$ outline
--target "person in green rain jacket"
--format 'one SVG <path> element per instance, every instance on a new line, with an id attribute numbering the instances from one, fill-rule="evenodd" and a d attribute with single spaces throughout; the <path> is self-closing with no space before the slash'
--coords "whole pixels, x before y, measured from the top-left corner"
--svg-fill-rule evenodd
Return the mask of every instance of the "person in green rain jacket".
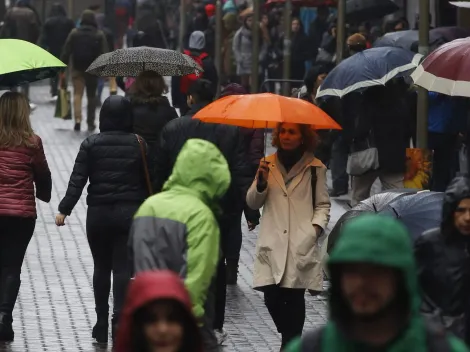
<path id="1" fill-rule="evenodd" d="M 417 280 L 417 272 L 409 233 L 399 221 L 390 217 L 369 214 L 353 219 L 345 225 L 335 248 L 331 254 L 328 263 L 331 279 L 331 293 L 329 301 L 330 317 L 326 326 L 305 334 L 302 338 L 294 341 L 287 347 L 286 352 L 447 352 L 469 352 L 463 342 L 452 336 L 446 335 L 444 330 L 425 321 L 419 312 L 421 302 Z"/>
<path id="2" fill-rule="evenodd" d="M 202 327 L 201 331 L 205 342 L 205 351 L 218 351 L 216 338 L 212 330 L 210 311 L 205 315 L 205 305 L 213 305 L 209 288 L 214 277 L 219 259 L 220 234 L 216 216 L 218 200 L 223 196 L 229 187 L 231 179 L 227 162 L 217 147 L 211 143 L 200 139 L 190 139 L 184 145 L 176 160 L 172 174 L 164 186 L 162 192 L 147 199 L 135 214 L 130 238 L 131 258 L 135 273 L 150 270 L 168 269 L 181 275 L 190 294 L 194 313 Z"/>

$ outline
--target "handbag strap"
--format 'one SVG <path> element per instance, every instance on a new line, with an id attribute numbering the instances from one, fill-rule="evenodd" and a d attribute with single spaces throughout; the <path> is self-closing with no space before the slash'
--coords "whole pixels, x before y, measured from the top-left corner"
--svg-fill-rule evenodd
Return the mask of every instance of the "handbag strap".
<path id="1" fill-rule="evenodd" d="M 139 135 L 135 134 L 136 137 L 138 141 L 140 148 L 142 159 L 144 169 L 144 173 L 146 182 L 147 189 L 149 193 L 149 195 L 153 195 L 153 191 L 152 186 L 150 179 L 149 171 L 147 162 L 146 149 L 144 145 L 144 142 Z"/>

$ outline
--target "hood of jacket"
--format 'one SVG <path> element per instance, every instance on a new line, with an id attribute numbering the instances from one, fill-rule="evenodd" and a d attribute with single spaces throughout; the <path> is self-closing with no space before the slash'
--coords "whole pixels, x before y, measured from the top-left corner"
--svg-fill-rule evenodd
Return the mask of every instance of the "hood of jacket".
<path id="1" fill-rule="evenodd" d="M 66 17 L 66 11 L 64 7 L 61 3 L 54 3 L 51 7 L 49 15 L 49 17 Z"/>
<path id="2" fill-rule="evenodd" d="M 189 49 L 199 50 L 203 50 L 204 49 L 206 45 L 205 34 L 201 31 L 195 31 L 191 33 L 189 40 Z"/>
<path id="3" fill-rule="evenodd" d="M 441 230 L 443 235 L 447 237 L 457 233 L 454 224 L 454 214 L 457 207 L 461 200 L 468 198 L 470 198 L 470 178 L 463 176 L 454 178 L 448 187 L 445 192 L 442 211 L 442 217 Z"/>
<path id="4" fill-rule="evenodd" d="M 347 340 L 342 330 L 348 328 L 347 323 L 348 308 L 342 296 L 340 284 L 341 265 L 351 263 L 369 263 L 388 267 L 401 271 L 409 300 L 410 318 L 404 330 L 400 335 L 389 347 L 386 352 L 411 350 L 419 352 L 426 350 L 425 340 L 426 336 L 424 323 L 420 315 L 420 308 L 421 300 L 418 287 L 416 267 L 411 238 L 407 229 L 397 220 L 389 216 L 367 214 L 358 217 L 345 224 L 337 243 L 328 260 L 328 265 L 331 275 L 331 294 L 329 299 L 330 315 L 327 331 L 328 349 L 334 351 L 364 351 L 366 346 Z"/>
<path id="5" fill-rule="evenodd" d="M 166 191 L 179 188 L 183 188 L 185 192 L 189 192 L 193 193 L 209 207 L 213 209 L 215 203 L 225 194 L 230 185 L 231 177 L 227 161 L 218 148 L 213 144 L 207 141 L 199 139 L 190 139 L 184 145 L 177 158 L 171 176 L 162 189 Z"/>
<path id="6" fill-rule="evenodd" d="M 157 300 L 169 299 L 175 301 L 181 305 L 187 313 L 187 326 L 191 330 L 187 333 L 191 334 L 200 348 L 194 348 L 202 351 L 202 342 L 197 324 L 191 312 L 192 306 L 190 297 L 180 277 L 174 273 L 169 271 L 152 271 L 150 272 L 143 272 L 136 275 L 135 279 L 131 281 L 128 291 L 119 326 L 119 331 L 116 343 L 116 352 L 128 352 L 132 350 L 132 342 L 133 318 L 135 313 L 140 309 Z"/>
<path id="7" fill-rule="evenodd" d="M 115 131 L 132 133 L 133 129 L 133 124 L 132 103 L 126 98 L 118 95 L 114 95 L 107 98 L 103 104 L 100 113 L 100 132 L 110 132 Z"/>
<path id="8" fill-rule="evenodd" d="M 85 25 L 92 26 L 97 28 L 98 26 L 96 21 L 95 12 L 94 12 L 91 10 L 85 10 L 82 14 L 81 16 L 80 23 L 81 26 Z"/>
<path id="9" fill-rule="evenodd" d="M 238 24 L 237 15 L 234 13 L 229 12 L 231 13 L 226 13 L 223 18 L 223 20 L 224 26 L 227 31 L 232 32 L 236 31 L 238 28 Z"/>

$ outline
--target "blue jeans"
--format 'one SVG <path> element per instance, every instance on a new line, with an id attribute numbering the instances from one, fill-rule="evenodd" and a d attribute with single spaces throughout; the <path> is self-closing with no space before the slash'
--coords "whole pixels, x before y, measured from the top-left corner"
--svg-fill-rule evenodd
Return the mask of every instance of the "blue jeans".
<path id="1" fill-rule="evenodd" d="M 97 94 L 97 102 L 101 102 L 101 98 L 105 83 L 105 79 L 104 78 L 100 78 L 98 79 Z"/>

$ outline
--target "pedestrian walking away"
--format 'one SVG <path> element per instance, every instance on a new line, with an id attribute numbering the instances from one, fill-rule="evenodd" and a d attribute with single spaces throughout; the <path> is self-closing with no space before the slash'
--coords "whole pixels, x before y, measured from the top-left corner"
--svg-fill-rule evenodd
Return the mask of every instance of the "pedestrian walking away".
<path id="1" fill-rule="evenodd" d="M 420 314 L 421 297 L 417 279 L 417 270 L 413 254 L 413 249 L 410 235 L 404 226 L 397 220 L 387 216 L 372 214 L 366 214 L 353 219 L 345 225 L 328 261 L 328 267 L 331 280 L 329 303 L 330 317 L 326 326 L 305 334 L 302 338 L 295 341 L 287 348 L 286 352 L 299 352 L 307 350 L 320 351 L 363 351 L 372 350 L 380 352 L 411 351 L 462 352 L 469 351 L 462 341 L 452 335 L 447 335 L 443 329 L 428 322 Z"/>
<path id="2" fill-rule="evenodd" d="M 33 133 L 30 122 L 30 109 L 27 98 L 18 92 L 6 92 L 0 98 L 0 166 L 0 220 L 0 343 L 14 341 L 13 320 L 13 311 L 19 291 L 21 282 L 20 277 L 23 260 L 29 243 L 33 235 L 37 218 L 35 197 L 47 203 L 51 200 L 52 185 L 51 174 L 44 152 L 41 138 Z"/>
<path id="3" fill-rule="evenodd" d="M 247 205 L 253 209 L 263 209 L 256 251 L 254 274 L 254 288 L 263 292 L 265 304 L 282 338 L 282 349 L 291 340 L 302 333 L 305 320 L 305 290 L 309 290 L 312 294 L 319 294 L 323 288 L 323 276 L 319 238 L 323 235 L 328 223 L 331 204 L 328 194 L 326 174 L 326 167 L 313 155 L 317 142 L 317 136 L 310 126 L 288 123 L 279 124 L 273 135 L 273 144 L 277 149 L 276 153 L 262 160 L 256 177 L 247 194 Z"/>
<path id="4" fill-rule="evenodd" d="M 107 40 L 105 35 L 98 27 L 94 12 L 90 10 L 85 10 L 82 15 L 80 22 L 80 26 L 72 31 L 67 38 L 61 57 L 63 62 L 68 63 L 71 59 L 71 73 L 74 92 L 73 102 L 75 123 L 74 130 L 79 131 L 81 127 L 82 115 L 82 100 L 84 91 L 86 90 L 87 98 L 87 118 L 88 130 L 92 132 L 96 129 L 95 120 L 96 100 L 98 81 L 98 77 L 92 75 L 86 72 L 91 63 L 102 54 L 108 52 Z"/>
<path id="5" fill-rule="evenodd" d="M 202 352 L 202 341 L 196 320 L 191 311 L 191 301 L 188 293 L 179 277 L 170 271 L 150 271 L 137 274 L 135 278 L 131 283 L 128 291 L 114 352 L 162 351 L 162 345 L 164 351 L 174 352 L 178 351 L 187 352 Z"/>
<path id="6" fill-rule="evenodd" d="M 62 227 L 65 223 L 65 218 L 70 215 L 89 179 L 87 202 L 88 207 L 86 223 L 86 232 L 94 263 L 93 284 L 97 322 L 93 329 L 92 337 L 100 343 L 106 343 L 108 339 L 108 317 L 109 309 L 108 302 L 111 285 L 111 272 L 113 276 L 113 292 L 114 302 L 112 324 L 112 336 L 114 337 L 128 282 L 131 276 L 131 269 L 128 257 L 127 243 L 133 215 L 149 194 L 145 181 L 146 177 L 144 164 L 146 156 L 142 152 L 145 148 L 145 143 L 141 136 L 133 134 L 132 104 L 125 98 L 120 96 L 111 96 L 106 99 L 100 112 L 100 133 L 89 136 L 81 144 L 66 193 L 59 205 L 59 213 L 56 217 L 56 224 Z"/>
<path id="7" fill-rule="evenodd" d="M 424 295 L 422 310 L 427 316 L 434 317 L 450 332 L 463 339 L 468 345 L 470 341 L 470 314 L 468 310 L 468 286 L 466 281 L 470 274 L 470 259 L 468 252 L 470 241 L 470 181 L 465 177 L 459 177 L 454 179 L 446 190 L 442 210 L 442 222 L 440 227 L 426 232 L 415 242 L 415 254 L 418 266 L 418 276 Z"/>
<path id="8" fill-rule="evenodd" d="M 171 176 L 165 184 L 162 192 L 148 199 L 140 208 L 135 216 L 130 238 L 131 256 L 135 272 L 159 269 L 170 269 L 182 277 L 191 296 L 194 314 L 202 326 L 201 332 L 203 336 L 206 351 L 220 351 L 212 328 L 214 299 L 211 285 L 215 278 L 216 269 L 220 254 L 220 235 L 216 215 L 219 210 L 217 201 L 223 196 L 230 185 L 230 174 L 227 162 L 216 146 L 209 142 L 198 139 L 191 139 L 186 142 L 178 156 Z"/>

